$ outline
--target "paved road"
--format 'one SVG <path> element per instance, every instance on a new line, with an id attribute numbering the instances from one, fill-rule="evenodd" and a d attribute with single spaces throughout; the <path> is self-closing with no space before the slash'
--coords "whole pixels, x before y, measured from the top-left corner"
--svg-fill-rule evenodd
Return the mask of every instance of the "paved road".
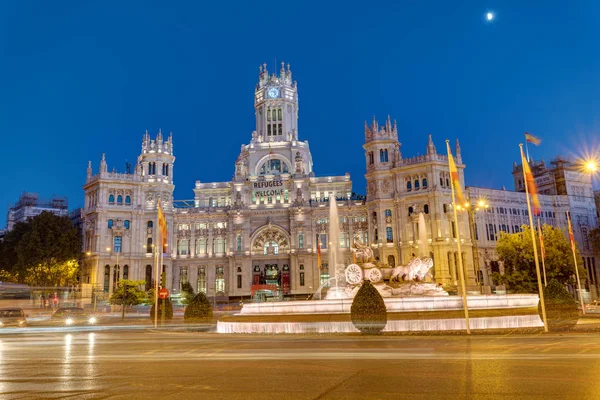
<path id="1" fill-rule="evenodd" d="M 582 334 L 520 336 L 386 337 L 364 338 L 358 336 L 226 336 L 213 333 L 195 333 L 111 330 L 95 332 L 49 332 L 0 335 L 0 399 L 62 398 L 159 399 L 473 399 L 600 399 L 600 334 Z"/>

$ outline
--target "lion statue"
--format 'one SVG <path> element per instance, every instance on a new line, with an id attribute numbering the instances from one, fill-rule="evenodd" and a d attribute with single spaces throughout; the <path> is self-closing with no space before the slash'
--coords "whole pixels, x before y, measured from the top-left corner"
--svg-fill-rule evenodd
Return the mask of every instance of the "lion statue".
<path id="1" fill-rule="evenodd" d="M 411 281 L 416 279 L 421 281 L 428 277 L 434 278 L 429 271 L 433 265 L 433 260 L 428 257 L 421 259 L 415 257 L 405 266 L 398 266 L 392 269 L 392 272 L 390 277 L 390 281 L 401 281 L 399 280 Z"/>

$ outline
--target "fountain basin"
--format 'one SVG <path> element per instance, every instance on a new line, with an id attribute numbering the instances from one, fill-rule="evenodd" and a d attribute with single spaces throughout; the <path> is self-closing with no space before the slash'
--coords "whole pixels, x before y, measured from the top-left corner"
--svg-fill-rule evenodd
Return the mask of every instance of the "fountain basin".
<path id="1" fill-rule="evenodd" d="M 341 313 L 350 313 L 350 309 L 353 299 L 326 299 L 324 300 L 293 301 L 258 303 L 252 303 L 244 304 L 240 314 L 245 315 L 288 314 L 318 314 Z M 462 298 L 458 296 L 413 296 L 397 298 L 383 298 L 388 312 L 419 311 L 450 310 L 462 310 Z M 538 295 L 532 294 L 511 294 L 507 295 L 481 295 L 467 296 L 469 310 L 509 308 L 526 308 L 537 307 L 539 299 Z"/>
<path id="2" fill-rule="evenodd" d="M 224 318 L 217 323 L 217 333 L 313 333 L 358 332 L 350 320 L 350 309 L 353 299 L 330 299 L 332 300 L 299 301 L 245 304 L 239 314 Z M 418 297 L 388 298 L 384 299 L 388 312 L 388 323 L 384 331 L 388 332 L 399 331 L 466 330 L 461 296 L 447 296 L 445 297 Z M 468 296 L 471 329 L 481 329 L 539 327 L 543 325 L 537 311 L 538 295 L 488 295 Z"/>

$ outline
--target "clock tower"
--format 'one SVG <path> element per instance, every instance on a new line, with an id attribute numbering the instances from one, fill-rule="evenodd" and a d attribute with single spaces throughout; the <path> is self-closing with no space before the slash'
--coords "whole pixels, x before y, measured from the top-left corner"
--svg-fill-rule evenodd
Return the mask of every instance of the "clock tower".
<path id="1" fill-rule="evenodd" d="M 282 61 L 280 71 L 278 76 L 275 74 L 269 75 L 267 68 L 266 63 L 259 67 L 260 73 L 259 82 L 256 87 L 255 94 L 256 132 L 259 139 L 263 142 L 277 142 L 297 140 L 298 124 L 298 104 L 297 83 L 293 81 L 289 63 L 286 70 L 284 63 Z"/>

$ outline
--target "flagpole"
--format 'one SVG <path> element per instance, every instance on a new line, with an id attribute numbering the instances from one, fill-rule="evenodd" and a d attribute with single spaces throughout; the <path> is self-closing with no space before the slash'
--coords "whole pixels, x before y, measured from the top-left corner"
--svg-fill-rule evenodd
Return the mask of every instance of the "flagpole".
<path id="1" fill-rule="evenodd" d="M 573 257 L 576 275 L 578 289 L 579 291 L 579 297 L 580 303 L 582 310 L 582 314 L 586 315 L 583 301 L 582 292 L 578 270 L 578 265 L 576 255 L 576 245 L 574 241 L 572 225 L 571 218 L 571 212 L 568 210 L 567 214 L 569 229 L 569 234 L 570 238 Z"/>
<path id="2" fill-rule="evenodd" d="M 455 229 L 457 241 L 457 253 L 459 272 L 459 277 L 461 285 L 463 305 L 465 317 L 465 321 L 467 334 L 470 334 L 470 325 L 468 309 L 465 281 L 461 248 L 459 227 L 457 215 L 457 206 L 455 198 L 455 191 L 453 179 L 451 187 L 452 196 L 454 219 Z M 451 152 L 449 144 L 449 140 L 446 140 L 448 155 Z"/>
<path id="3" fill-rule="evenodd" d="M 160 235 L 160 229 L 158 226 L 159 224 L 157 223 L 156 233 L 155 237 L 158 239 L 154 245 L 154 249 L 155 275 L 155 279 L 154 302 L 155 307 L 154 322 L 155 330 L 158 325 L 158 307 L 159 309 L 158 300 L 158 291 L 159 271 L 159 267 L 158 246 L 161 240 Z M 158 217 L 157 220 L 158 222 Z"/>
<path id="4" fill-rule="evenodd" d="M 540 220 L 538 217 L 537 221 L 538 225 L 538 231 L 540 239 L 540 243 L 542 255 L 542 265 L 544 281 L 544 287 L 548 286 L 547 285 L 546 271 L 545 264 L 545 252 L 542 234 L 543 236 L 542 229 L 540 224 Z"/>
<path id="5" fill-rule="evenodd" d="M 537 247 L 535 239 L 533 220 L 531 206 L 528 184 L 528 180 L 526 176 L 524 176 L 525 185 L 526 193 L 526 197 L 528 209 L 528 213 L 530 225 L 530 229 L 532 238 L 532 242 L 534 253 L 534 258 L 536 269 L 536 273 L 540 300 L 542 311 L 542 315 L 544 327 L 544 331 L 548 332 L 545 304 L 543 291 L 540 276 L 539 260 L 538 258 Z M 524 157 L 522 149 L 523 145 L 519 143 L 521 158 L 522 156 L 522 162 L 528 162 L 525 160 L 523 160 Z M 523 170 L 525 174 L 525 166 L 523 166 Z"/>

